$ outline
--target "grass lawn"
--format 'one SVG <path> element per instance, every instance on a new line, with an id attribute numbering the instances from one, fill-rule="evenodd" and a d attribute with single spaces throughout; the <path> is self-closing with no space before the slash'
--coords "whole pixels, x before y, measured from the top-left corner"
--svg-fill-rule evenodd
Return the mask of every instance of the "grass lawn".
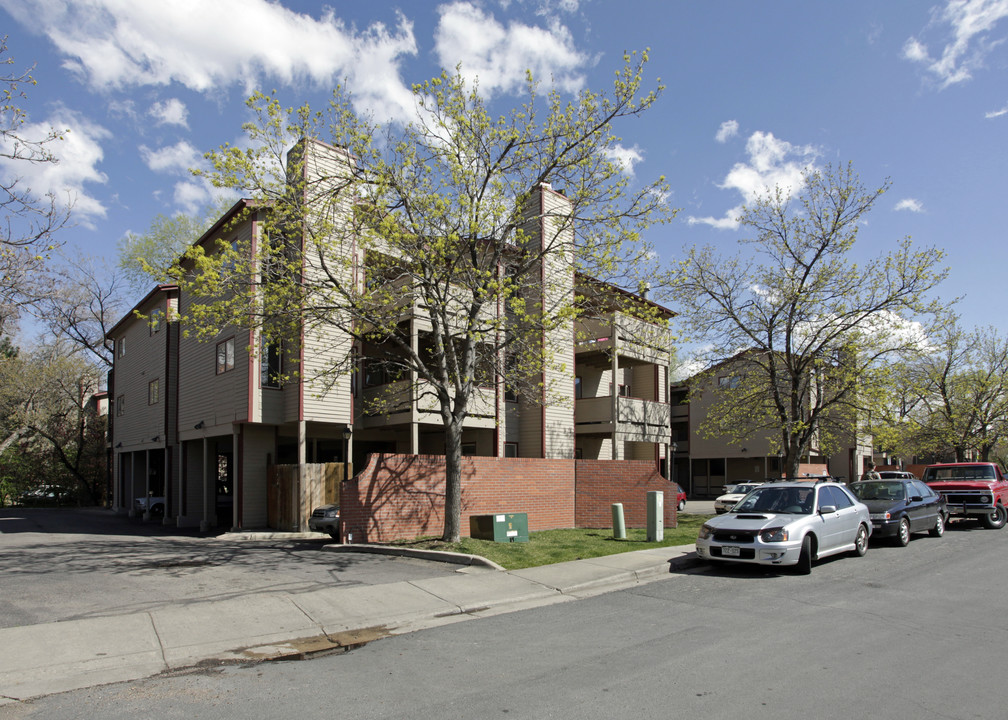
<path id="1" fill-rule="evenodd" d="M 457 543 L 446 543 L 432 537 L 394 543 L 411 547 L 479 555 L 495 562 L 506 569 L 511 570 L 615 554 L 644 549 L 694 544 L 701 524 L 712 516 L 684 514 L 679 516 L 678 528 L 665 528 L 663 542 L 646 542 L 646 528 L 627 529 L 627 540 L 614 540 L 612 529 L 563 529 L 532 532 L 528 543 L 504 543 L 466 538 Z"/>

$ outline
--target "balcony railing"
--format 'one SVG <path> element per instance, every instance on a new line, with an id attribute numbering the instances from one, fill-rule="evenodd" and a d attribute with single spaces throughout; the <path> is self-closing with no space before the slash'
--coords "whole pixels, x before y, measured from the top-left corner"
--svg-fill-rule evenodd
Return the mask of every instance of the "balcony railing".
<path id="1" fill-rule="evenodd" d="M 399 381 L 367 388 L 363 392 L 363 407 L 367 425 L 371 427 L 411 421 L 414 407 L 416 408 L 418 422 L 440 423 L 440 404 L 435 392 L 427 382 L 421 381 L 414 386 L 410 381 Z M 493 388 L 483 388 L 479 387 L 474 389 L 468 404 L 468 416 L 463 426 L 483 426 L 488 422 L 493 423 L 495 418 L 495 393 Z M 402 416 L 409 413 L 409 419 Z"/>
<path id="2" fill-rule="evenodd" d="M 670 408 L 668 404 L 660 402 L 620 396 L 616 397 L 616 414 L 613 418 L 613 396 L 578 399 L 575 404 L 575 420 L 577 433 L 586 434 L 608 434 L 614 431 L 625 440 L 648 442 L 666 442 L 670 440 L 671 428 Z"/>
<path id="3" fill-rule="evenodd" d="M 654 364 L 665 364 L 669 363 L 672 340 L 671 331 L 664 325 L 647 322 L 618 312 L 601 318 L 585 318 L 577 322 L 576 350 L 577 354 L 604 353 L 608 354 L 614 351 L 620 356 L 627 357 Z"/>

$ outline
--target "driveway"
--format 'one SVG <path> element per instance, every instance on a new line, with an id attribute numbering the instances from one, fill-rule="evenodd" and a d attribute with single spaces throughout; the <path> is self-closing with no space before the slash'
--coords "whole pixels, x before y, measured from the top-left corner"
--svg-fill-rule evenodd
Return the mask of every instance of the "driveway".
<path id="1" fill-rule="evenodd" d="M 449 575 L 456 572 L 457 566 L 410 558 L 323 552 L 327 540 L 228 540 L 133 519 L 104 509 L 38 508 L 0 508 L 0 628 L 149 610 L 157 607 L 233 597 L 254 593 L 298 593 L 334 586 L 371 585 Z"/>

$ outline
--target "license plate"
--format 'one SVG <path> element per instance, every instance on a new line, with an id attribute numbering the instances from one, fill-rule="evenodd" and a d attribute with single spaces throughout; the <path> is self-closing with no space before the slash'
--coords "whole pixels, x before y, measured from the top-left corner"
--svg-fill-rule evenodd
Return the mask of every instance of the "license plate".
<path id="1" fill-rule="evenodd" d="M 724 546 L 726 547 L 722 547 L 722 555 L 725 556 L 735 557 L 739 557 L 741 548 L 729 546 Z"/>

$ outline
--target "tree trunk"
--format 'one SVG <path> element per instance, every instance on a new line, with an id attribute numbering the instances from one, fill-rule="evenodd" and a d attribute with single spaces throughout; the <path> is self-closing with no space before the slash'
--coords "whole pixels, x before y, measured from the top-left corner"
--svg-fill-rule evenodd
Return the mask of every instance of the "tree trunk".
<path id="1" fill-rule="evenodd" d="M 448 542 L 458 542 L 460 538 L 461 512 L 461 448 L 462 432 L 461 423 L 453 419 L 445 425 L 445 454 L 446 466 L 443 541 Z"/>

